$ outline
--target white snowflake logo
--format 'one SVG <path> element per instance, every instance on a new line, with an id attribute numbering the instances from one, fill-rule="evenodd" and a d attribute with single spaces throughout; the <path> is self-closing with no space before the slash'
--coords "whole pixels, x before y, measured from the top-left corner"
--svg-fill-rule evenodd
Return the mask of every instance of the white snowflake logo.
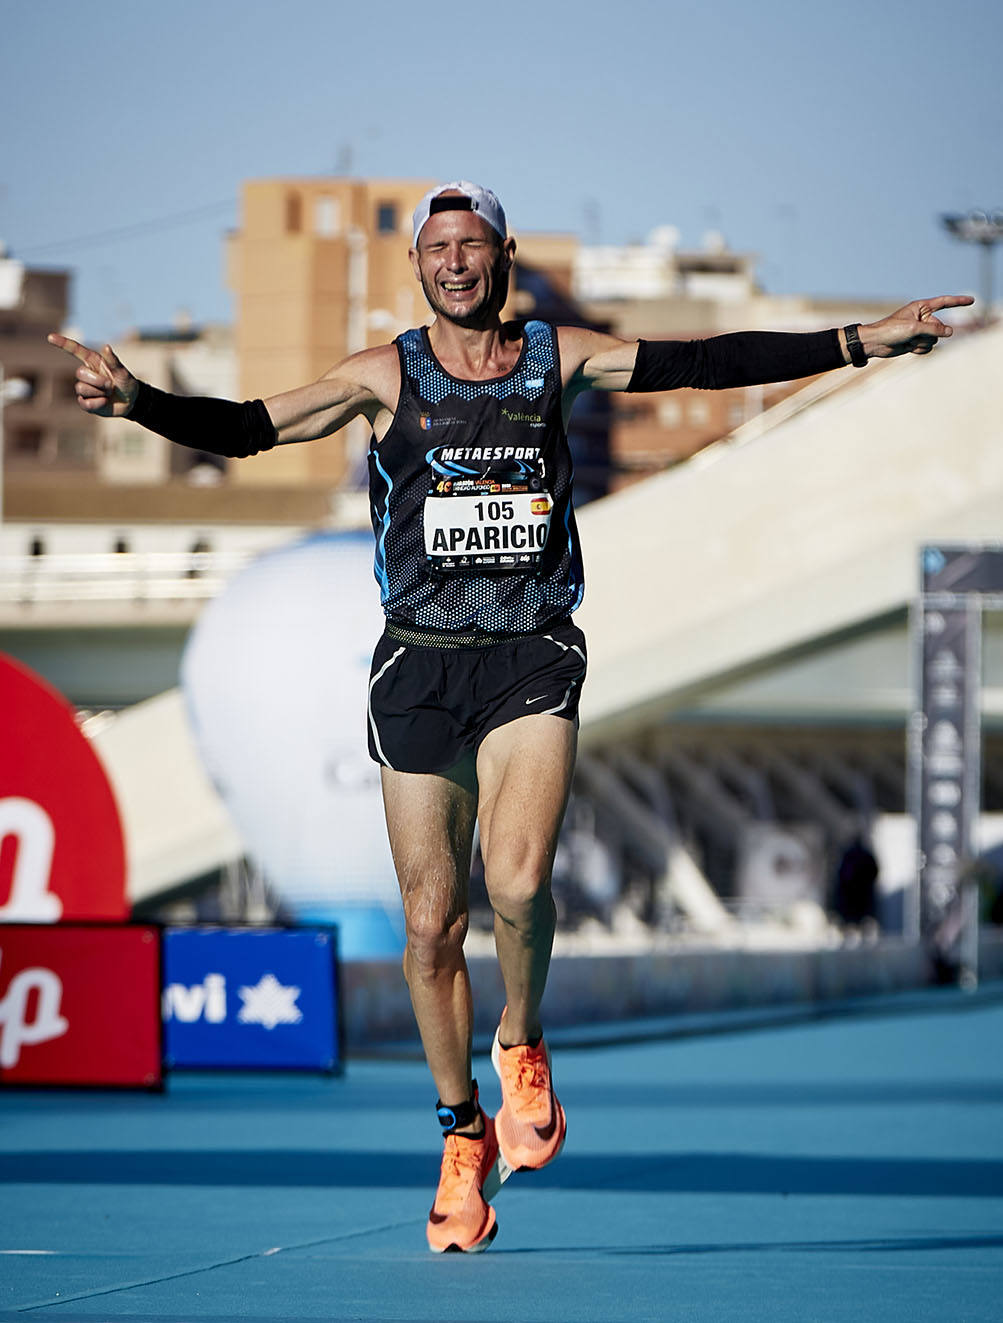
<path id="1" fill-rule="evenodd" d="M 301 989 L 295 986 L 284 986 L 270 973 L 262 976 L 256 986 L 239 988 L 239 994 L 244 1004 L 238 1013 L 238 1019 L 244 1023 L 258 1023 L 270 1030 L 279 1024 L 295 1024 L 302 1020 L 302 1013 L 295 1004 Z"/>

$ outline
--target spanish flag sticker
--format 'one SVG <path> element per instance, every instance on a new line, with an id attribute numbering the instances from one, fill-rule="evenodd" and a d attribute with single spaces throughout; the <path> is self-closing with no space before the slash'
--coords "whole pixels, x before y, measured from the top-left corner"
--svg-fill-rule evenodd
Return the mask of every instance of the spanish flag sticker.
<path id="1" fill-rule="evenodd" d="M 545 515 L 550 512 L 551 506 L 549 499 L 546 497 L 536 497 L 531 499 L 531 513 L 535 515 Z"/>

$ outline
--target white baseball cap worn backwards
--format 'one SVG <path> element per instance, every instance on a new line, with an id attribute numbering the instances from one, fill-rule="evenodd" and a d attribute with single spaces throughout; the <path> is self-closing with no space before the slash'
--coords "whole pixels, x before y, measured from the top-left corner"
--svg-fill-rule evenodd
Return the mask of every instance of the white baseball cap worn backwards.
<path id="1" fill-rule="evenodd" d="M 478 215 L 491 226 L 504 240 L 507 236 L 507 225 L 504 211 L 497 197 L 492 191 L 469 181 L 461 180 L 439 185 L 424 196 L 416 208 L 413 217 L 413 242 L 416 247 L 420 231 L 430 216 L 440 211 L 453 210 L 470 210 Z M 444 198 L 442 194 L 454 194 Z"/>

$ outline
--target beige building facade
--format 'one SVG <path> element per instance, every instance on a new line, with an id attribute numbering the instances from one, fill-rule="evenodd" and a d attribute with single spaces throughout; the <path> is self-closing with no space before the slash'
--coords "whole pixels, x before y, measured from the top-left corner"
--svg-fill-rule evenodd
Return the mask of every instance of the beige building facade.
<path id="1" fill-rule="evenodd" d="M 244 184 L 240 230 L 229 239 L 228 280 L 234 295 L 239 394 L 243 398 L 266 397 L 316 379 L 350 353 L 385 342 L 427 316 L 427 307 L 408 261 L 412 211 L 434 180 L 372 180 L 314 177 L 255 180 Z M 364 454 L 369 428 L 360 420 L 344 433 L 306 446 L 284 447 L 233 467 L 232 480 L 239 484 L 299 483 L 332 486 L 347 478 Z"/>

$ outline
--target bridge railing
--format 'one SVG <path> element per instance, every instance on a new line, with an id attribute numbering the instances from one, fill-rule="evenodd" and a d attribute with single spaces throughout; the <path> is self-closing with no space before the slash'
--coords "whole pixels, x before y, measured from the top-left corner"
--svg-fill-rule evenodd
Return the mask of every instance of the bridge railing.
<path id="1" fill-rule="evenodd" d="M 253 551 L 74 553 L 0 558 L 0 604 L 33 604 L 86 601 L 103 602 L 208 600 L 217 594 L 227 580 L 253 557 Z"/>

